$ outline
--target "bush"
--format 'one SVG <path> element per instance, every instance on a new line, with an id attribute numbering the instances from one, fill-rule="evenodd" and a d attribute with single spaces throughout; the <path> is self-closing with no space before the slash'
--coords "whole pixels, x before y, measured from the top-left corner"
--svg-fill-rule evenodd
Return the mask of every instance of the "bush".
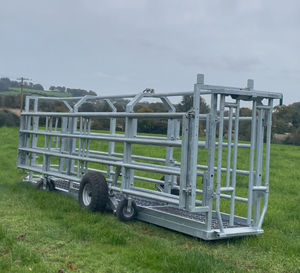
<path id="1" fill-rule="evenodd" d="M 11 127 L 15 127 L 19 126 L 19 117 L 17 115 L 6 110 L 1 110 L 0 113 L 0 127 L 4 126 Z"/>
<path id="2" fill-rule="evenodd" d="M 294 130 L 284 142 L 285 144 L 298 145 L 299 147 L 300 143 L 300 128 L 298 128 Z"/>

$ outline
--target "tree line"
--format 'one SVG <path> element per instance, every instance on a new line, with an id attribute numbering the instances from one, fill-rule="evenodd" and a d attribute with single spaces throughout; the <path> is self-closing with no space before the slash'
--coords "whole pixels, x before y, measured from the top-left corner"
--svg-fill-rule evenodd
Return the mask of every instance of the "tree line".
<path id="1" fill-rule="evenodd" d="M 75 97 L 80 96 L 91 95 L 95 96 L 97 95 L 96 92 L 95 92 L 91 90 L 88 91 L 83 89 L 73 88 L 67 88 L 64 86 L 50 86 L 49 91 L 54 91 L 64 93 L 71 94 L 71 96 Z"/>
<path id="2" fill-rule="evenodd" d="M 54 91 L 62 93 L 70 94 L 70 95 L 75 97 L 79 96 L 92 95 L 97 95 L 95 91 L 90 90 L 88 91 L 83 89 L 75 88 L 67 88 L 63 86 L 50 86 L 49 91 Z M 8 92 L 12 90 L 14 88 L 21 88 L 21 82 L 13 80 L 8 79 L 10 78 L 5 77 L 4 78 L 0 78 L 0 92 Z M 23 86 L 25 89 L 34 90 L 40 90 L 45 91 L 43 85 L 39 83 L 35 83 L 24 81 Z"/>
<path id="3" fill-rule="evenodd" d="M 273 117 L 273 133 L 281 134 L 286 136 L 280 142 L 287 144 L 300 145 L 300 102 L 296 102 L 287 106 L 286 105 L 280 106 L 276 106 L 274 110 Z"/>
<path id="4" fill-rule="evenodd" d="M 0 78 L 0 91 L 10 91 L 12 87 L 13 88 L 21 88 L 21 82 L 13 80 L 8 79 L 10 78 L 3 77 L 5 78 Z M 26 82 L 26 81 L 23 83 L 23 87 L 27 89 L 38 90 L 44 90 L 44 88 L 41 84 L 37 83 L 35 84 L 31 82 Z"/>
<path id="5" fill-rule="evenodd" d="M 300 102 L 297 102 L 290 105 L 276 106 L 273 113 L 272 132 L 272 142 L 277 143 L 300 145 Z M 165 134 L 167 131 L 167 120 L 161 119 L 139 119 L 138 132 L 160 134 Z M 134 111 L 139 113 L 146 112 L 167 112 L 167 109 L 163 103 L 159 102 L 141 102 L 136 105 Z M 107 112 L 111 111 L 108 104 L 104 101 L 84 103 L 79 109 L 79 111 L 86 112 Z M 0 108 L 20 108 L 20 97 L 18 96 L 0 95 Z M 63 103 L 50 101 L 40 101 L 40 109 L 44 111 L 49 111 L 62 112 L 67 110 Z M 250 140 L 251 130 L 251 121 L 244 121 L 240 123 L 239 135 L 239 139 L 247 141 Z M 186 112 L 193 107 L 193 98 L 190 96 L 184 96 L 181 101 L 177 104 L 175 106 L 177 112 Z M 95 118 L 91 127 L 94 129 L 105 130 L 109 130 L 109 119 L 105 119 Z M 0 125 L 6 125 L 4 121 L 6 117 L 8 121 L 7 126 L 17 125 L 15 117 L 7 113 L 2 113 Z M 113 102 L 119 112 L 125 111 L 128 100 L 122 99 L 118 99 Z M 210 112 L 210 107 L 202 97 L 200 100 L 200 111 L 202 114 Z M 203 137 L 206 133 L 206 125 L 204 120 L 199 125 L 199 135 Z M 251 109 L 243 107 L 245 108 L 240 108 L 240 116 L 251 116 Z M 117 130 L 124 130 L 125 125 L 123 119 L 117 119 Z M 224 135 L 226 139 L 228 132 L 228 122 L 224 121 Z M 229 114 L 226 111 L 225 116 Z"/>

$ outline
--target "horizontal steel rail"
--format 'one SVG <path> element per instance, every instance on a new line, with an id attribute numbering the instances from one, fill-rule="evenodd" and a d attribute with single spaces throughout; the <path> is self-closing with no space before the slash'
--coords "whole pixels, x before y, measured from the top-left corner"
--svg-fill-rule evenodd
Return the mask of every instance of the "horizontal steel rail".
<path id="1" fill-rule="evenodd" d="M 238 95 L 245 95 L 255 97 L 260 97 L 278 99 L 282 99 L 282 94 L 275 92 L 263 91 L 255 90 L 247 88 L 241 88 L 226 86 L 218 86 L 214 85 L 198 84 L 198 87 L 200 91 L 200 95 L 209 95 L 215 92 L 219 94 Z M 179 92 L 157 93 L 145 93 L 144 96 L 147 97 L 159 98 L 163 97 L 184 96 L 191 96 L 195 93 L 192 91 L 187 91 L 183 92 Z M 113 99 L 134 98 L 137 94 L 124 94 L 120 95 L 100 96 L 92 96 L 88 95 L 86 96 L 87 100 L 96 100 Z M 81 97 L 39 97 L 40 100 L 59 100 L 57 101 L 66 100 L 79 100 L 83 98 Z M 34 97 L 36 96 L 31 96 Z"/>
<path id="2" fill-rule="evenodd" d="M 172 195 L 164 194 L 160 192 L 154 192 L 150 190 L 138 188 L 130 189 L 123 189 L 118 187 L 112 186 L 110 188 L 115 191 L 122 193 L 128 194 L 139 197 L 142 197 L 171 204 L 178 205 L 179 201 L 178 196 Z M 202 210 L 204 212 L 208 211 L 208 207 L 204 206 L 203 205 Z M 202 202 L 198 200 L 196 203 L 200 205 L 202 204 Z"/>
<path id="3" fill-rule="evenodd" d="M 241 88 L 225 86 L 218 86 L 212 85 L 198 84 L 197 87 L 200 90 L 209 90 L 213 93 L 221 94 L 230 95 L 230 96 L 235 95 L 245 96 L 253 98 L 265 98 L 278 99 L 282 99 L 283 95 L 282 94 L 277 92 L 261 91 L 251 89 L 247 88 Z"/>
<path id="4" fill-rule="evenodd" d="M 195 93 L 192 91 L 184 91 L 186 92 L 182 92 L 162 93 L 144 93 L 144 97 L 157 98 L 166 97 L 187 96 L 191 96 Z M 133 98 L 137 95 L 135 94 L 124 94 L 120 95 L 100 96 L 95 96 L 87 95 L 85 96 L 87 101 L 95 100 L 116 99 L 128 99 Z M 55 101 L 68 100 L 79 100 L 83 98 L 84 97 L 37 97 L 41 100 L 51 100 Z M 201 95 L 207 95 L 211 93 L 212 92 L 207 92 L 203 91 L 202 90 Z M 33 98 L 37 96 L 35 96 L 28 96 Z"/>
<path id="5" fill-rule="evenodd" d="M 89 162 L 97 163 L 105 165 L 110 165 L 114 166 L 127 167 L 127 168 L 158 173 L 165 174 L 180 175 L 180 168 L 162 166 L 150 164 L 133 164 L 120 162 L 116 162 L 111 160 L 107 160 L 95 159 L 89 157 L 70 155 L 72 154 L 67 154 L 55 152 L 50 151 L 45 149 L 29 148 L 19 148 L 20 151 L 41 154 L 50 156 L 54 156 L 60 158 L 64 158 L 84 161 Z"/>
<path id="6" fill-rule="evenodd" d="M 153 162 L 164 163 L 167 161 L 164 159 L 160 158 L 148 157 L 136 155 L 132 155 L 132 158 L 138 160 L 151 161 Z M 249 176 L 249 171 L 236 169 L 236 173 L 238 174 L 246 176 Z M 119 153 L 113 153 L 113 155 L 117 157 L 113 158 L 116 160 L 121 160 L 119 159 L 123 157 L 123 154 Z M 207 166 L 205 165 L 197 165 L 197 167 L 198 169 L 207 170 Z M 98 152 L 92 151 L 90 151 L 89 154 L 91 157 L 92 155 L 97 156 Z M 178 167 L 180 167 L 182 163 L 178 162 L 173 163 Z M 227 168 L 221 168 L 222 173 L 223 172 L 227 172 Z M 101 155 L 106 156 L 108 156 L 108 153 L 101 153 Z M 230 169 L 228 170 L 231 172 L 234 170 Z M 217 166 L 213 169 L 217 170 Z M 199 175 L 203 175 L 203 173 L 199 173 Z"/>
<path id="7" fill-rule="evenodd" d="M 173 118 L 176 119 L 180 119 L 188 113 L 178 113 L 180 112 L 174 113 L 163 112 L 161 113 L 138 113 L 116 112 L 77 112 L 73 113 L 67 112 L 23 112 L 22 111 L 21 116 L 28 116 L 49 117 L 92 117 L 113 118 L 140 118 L 145 119 L 150 118 L 150 119 L 154 118 L 167 119 Z"/>
<path id="8" fill-rule="evenodd" d="M 47 176 L 51 176 L 73 181 L 80 183 L 81 179 L 73 175 L 69 175 L 55 171 L 49 171 L 44 170 L 42 166 L 40 167 L 34 167 L 21 164 L 18 164 L 18 168 L 20 168 L 29 171 L 33 171 L 33 172 L 42 174 Z"/>
<path id="9" fill-rule="evenodd" d="M 181 147 L 181 141 L 179 140 L 166 140 L 156 139 L 158 140 L 152 139 L 150 140 L 142 139 L 138 137 L 131 138 L 123 137 L 119 137 L 116 135 L 106 135 L 108 136 L 97 134 L 84 134 L 72 133 L 74 134 L 68 133 L 60 133 L 43 131 L 39 130 L 40 131 L 28 130 L 20 130 L 20 133 L 49 136 L 55 136 L 67 138 L 75 138 L 80 139 L 99 140 L 106 141 L 121 142 L 125 142 L 135 144 L 154 145 L 158 146 L 162 146 Z"/>

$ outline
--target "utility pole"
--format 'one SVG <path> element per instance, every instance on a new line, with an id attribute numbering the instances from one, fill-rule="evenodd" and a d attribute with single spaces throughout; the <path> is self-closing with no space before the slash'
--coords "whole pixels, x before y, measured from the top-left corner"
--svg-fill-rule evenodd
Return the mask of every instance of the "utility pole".
<path id="1" fill-rule="evenodd" d="M 23 107 L 23 93 L 24 81 L 29 80 L 30 80 L 30 79 L 22 77 L 20 78 L 16 79 L 21 81 L 21 86 L 20 101 L 20 110 L 22 113 Z"/>

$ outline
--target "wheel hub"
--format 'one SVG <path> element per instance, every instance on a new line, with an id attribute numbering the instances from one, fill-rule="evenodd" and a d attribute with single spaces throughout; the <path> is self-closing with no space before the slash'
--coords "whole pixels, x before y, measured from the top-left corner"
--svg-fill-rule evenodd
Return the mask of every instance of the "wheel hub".
<path id="1" fill-rule="evenodd" d="M 88 183 L 84 186 L 82 194 L 82 199 L 85 206 L 89 206 L 91 204 L 92 196 L 92 192 L 91 185 Z"/>

